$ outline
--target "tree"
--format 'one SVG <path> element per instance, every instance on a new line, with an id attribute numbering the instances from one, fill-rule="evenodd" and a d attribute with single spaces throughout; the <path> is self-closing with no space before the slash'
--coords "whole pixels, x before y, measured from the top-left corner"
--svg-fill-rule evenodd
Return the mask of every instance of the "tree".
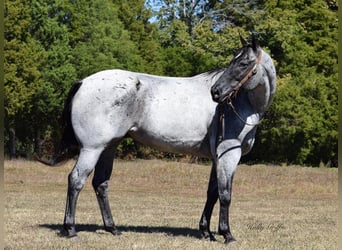
<path id="1" fill-rule="evenodd" d="M 139 0 L 137 1 L 114 1 L 118 7 L 118 17 L 123 24 L 124 25 L 124 29 L 128 31 L 129 33 L 130 40 L 135 43 L 138 50 L 138 53 L 141 58 L 143 62 L 140 66 L 141 67 L 134 70 L 139 71 L 148 73 L 159 74 L 164 74 L 162 60 L 161 47 L 158 38 L 159 31 L 156 23 L 151 23 L 150 21 L 152 14 L 150 9 L 146 8 L 144 0 Z"/>
<path id="2" fill-rule="evenodd" d="M 5 134 L 7 135 L 10 129 L 14 129 L 19 140 L 25 144 L 34 139 L 34 129 L 30 126 L 36 107 L 34 103 L 38 99 L 37 93 L 41 93 L 42 89 L 42 84 L 41 69 L 46 58 L 46 53 L 40 44 L 31 37 L 30 30 L 30 25 L 31 21 L 30 10 L 25 1 L 15 0 L 15 1 L 5 1 L 5 27 L 4 66 L 5 84 L 4 89 L 5 93 L 4 97 L 5 113 Z"/>
<path id="3" fill-rule="evenodd" d="M 278 89 L 272 107 L 258 133 L 255 150 L 249 158 L 263 158 L 267 161 L 286 161 L 291 163 L 308 164 L 313 164 L 317 165 L 321 162 L 327 163 L 337 157 L 337 37 L 337 13 L 329 7 L 326 1 L 305 1 L 300 0 L 292 2 L 278 1 L 269 2 L 265 5 L 270 11 L 266 22 L 261 22 L 258 27 L 264 31 L 262 44 L 269 48 L 272 56 L 277 61 L 278 81 Z"/>
<path id="4" fill-rule="evenodd" d="M 59 131 L 59 123 L 60 115 L 62 111 L 65 97 L 72 84 L 76 81 L 76 71 L 71 62 L 72 58 L 71 54 L 72 50 L 69 44 L 69 34 L 66 25 L 59 20 L 58 13 L 61 9 L 59 2 L 36 0 L 30 3 L 31 17 L 30 32 L 32 37 L 39 42 L 46 52 L 46 60 L 41 70 L 42 83 L 41 86 L 41 91 L 36 93 L 36 98 L 34 101 L 35 108 L 31 123 L 34 127 L 35 133 L 35 142 L 36 153 L 40 153 L 40 139 L 42 135 L 49 141 L 53 138 L 59 138 L 57 131 Z M 56 140 L 53 144 L 58 144 Z"/>
<path id="5" fill-rule="evenodd" d="M 58 121 L 66 94 L 74 82 L 100 70 L 119 68 L 136 71 L 174 76 L 189 76 L 213 69 L 225 67 L 240 47 L 239 33 L 246 37 L 253 30 L 259 32 L 259 43 L 272 57 L 276 65 L 278 88 L 273 102 L 258 130 L 255 145 L 250 155 L 245 160 L 279 161 L 293 163 L 318 165 L 321 161 L 325 163 L 337 157 L 337 10 L 337 0 L 300 0 L 290 1 L 268 0 L 182 0 L 114 1 L 93 0 L 77 1 L 35 0 L 27 2 L 19 0 L 5 0 L 5 88 L 5 141 L 7 146 L 10 130 L 18 143 L 18 152 L 38 150 L 32 144 L 42 138 L 51 144 L 59 135 Z M 141 150 L 129 140 L 124 144 L 134 150 Z"/>

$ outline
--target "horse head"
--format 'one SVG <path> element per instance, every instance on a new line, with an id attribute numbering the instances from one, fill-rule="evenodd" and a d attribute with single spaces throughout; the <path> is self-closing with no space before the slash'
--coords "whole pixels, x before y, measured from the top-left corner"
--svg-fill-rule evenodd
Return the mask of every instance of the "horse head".
<path id="1" fill-rule="evenodd" d="M 237 93 L 240 88 L 243 88 L 249 90 L 253 89 L 259 84 L 260 74 L 258 74 L 260 61 L 261 61 L 262 51 L 255 38 L 254 33 L 252 36 L 252 41 L 249 45 L 241 36 L 241 41 L 243 45 L 238 54 L 233 58 L 224 72 L 212 87 L 211 89 L 212 99 L 216 102 L 221 103 L 227 99 L 229 100 L 232 95 Z"/>

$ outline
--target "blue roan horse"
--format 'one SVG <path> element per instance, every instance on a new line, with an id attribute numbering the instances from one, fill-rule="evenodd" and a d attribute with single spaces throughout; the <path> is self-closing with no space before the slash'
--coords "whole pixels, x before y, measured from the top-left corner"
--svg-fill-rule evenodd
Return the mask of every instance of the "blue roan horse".
<path id="1" fill-rule="evenodd" d="M 116 147 L 127 134 L 139 142 L 160 150 L 191 154 L 211 158 L 213 162 L 207 194 L 207 199 L 199 225 L 203 237 L 212 240 L 216 240 L 210 230 L 210 220 L 215 203 L 219 200 L 219 234 L 223 235 L 226 243 L 234 241 L 229 225 L 229 209 L 231 198 L 233 176 L 241 156 L 249 152 L 253 145 L 257 125 L 271 101 L 276 89 L 276 73 L 272 60 L 268 54 L 259 47 L 253 37 L 250 45 L 243 41 L 243 47 L 226 68 L 217 70 L 186 78 L 157 76 L 121 70 L 108 70 L 99 72 L 88 77 L 73 86 L 69 94 L 64 110 L 65 122 L 62 144 L 65 149 L 76 143 L 79 147 L 79 157 L 68 178 L 68 188 L 63 233 L 69 237 L 76 236 L 75 223 L 75 213 L 78 196 L 89 174 L 95 169 L 92 184 L 94 188 L 102 215 L 105 229 L 115 235 L 120 234 L 113 221 L 107 193 Z"/>

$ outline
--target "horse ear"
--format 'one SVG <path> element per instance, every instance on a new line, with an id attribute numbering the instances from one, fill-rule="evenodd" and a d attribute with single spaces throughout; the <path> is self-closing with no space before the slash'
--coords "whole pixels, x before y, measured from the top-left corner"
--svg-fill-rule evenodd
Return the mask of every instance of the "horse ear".
<path id="1" fill-rule="evenodd" d="M 247 42 L 242 36 L 239 30 L 239 35 L 241 43 L 243 47 L 247 46 L 248 43 Z"/>
<path id="2" fill-rule="evenodd" d="M 259 46 L 260 48 L 258 41 L 257 42 L 258 33 L 254 31 L 253 31 L 251 35 L 251 40 L 252 48 L 255 53 L 257 53 Z"/>

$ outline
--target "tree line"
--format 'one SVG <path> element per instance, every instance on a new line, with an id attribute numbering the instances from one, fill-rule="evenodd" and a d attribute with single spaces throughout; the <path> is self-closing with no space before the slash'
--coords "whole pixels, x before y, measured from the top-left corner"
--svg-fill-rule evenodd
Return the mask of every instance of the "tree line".
<path id="1" fill-rule="evenodd" d="M 225 67 L 240 47 L 239 34 L 247 38 L 252 30 L 257 32 L 259 43 L 273 58 L 277 69 L 277 91 L 273 102 L 258 130 L 255 145 L 251 153 L 242 160 L 257 162 L 280 162 L 316 165 L 320 163 L 326 164 L 337 159 L 337 96 L 338 86 L 337 53 L 338 5 L 336 0 L 297 0 L 293 1 L 271 0 L 139 0 L 132 1 L 108 0 L 77 1 L 43 0 L 5 0 L 4 90 L 5 118 L 5 148 L 8 155 L 13 155 L 52 154 L 61 136 L 60 117 L 67 92 L 76 81 L 100 70 L 116 68 L 167 76 L 189 76 L 217 68 Z M 138 144 L 128 138 L 118 147 L 118 156 L 123 157 L 180 157 L 174 154 L 161 153 Z"/>

